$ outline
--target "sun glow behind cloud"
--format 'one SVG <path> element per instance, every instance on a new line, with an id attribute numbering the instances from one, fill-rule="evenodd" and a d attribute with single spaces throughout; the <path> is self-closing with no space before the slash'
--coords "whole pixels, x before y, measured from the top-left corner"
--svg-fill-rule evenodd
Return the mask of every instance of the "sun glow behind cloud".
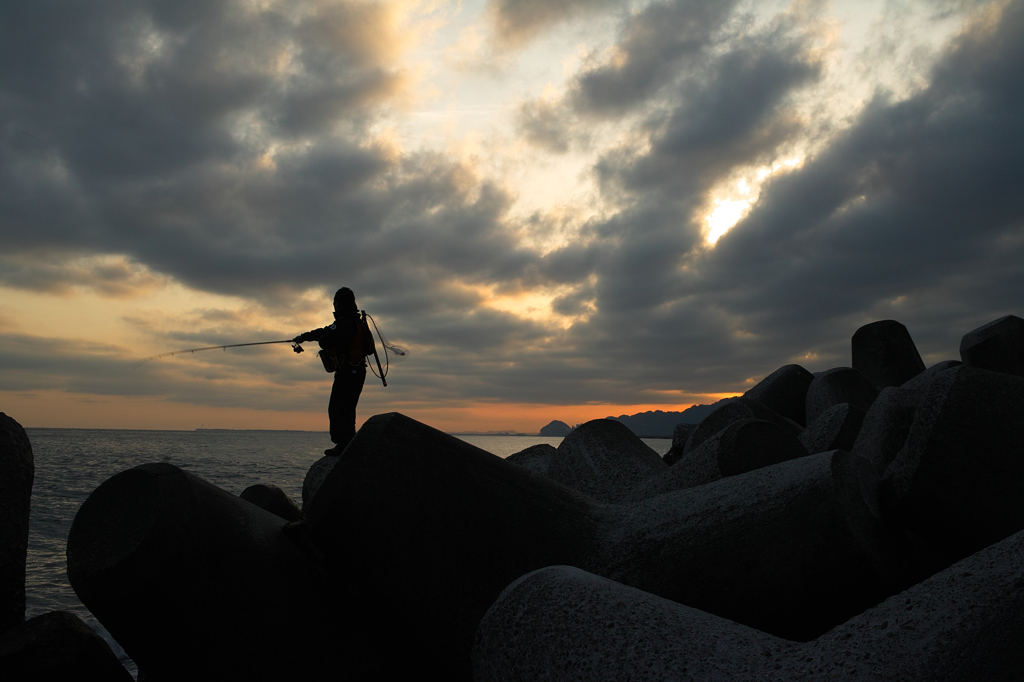
<path id="1" fill-rule="evenodd" d="M 737 224 L 750 210 L 756 203 L 760 195 L 762 184 L 773 174 L 799 168 L 805 160 L 800 157 L 794 157 L 769 166 L 760 167 L 753 174 L 752 180 L 744 177 L 735 182 L 735 189 L 724 197 L 719 196 L 712 200 L 714 208 L 705 217 L 707 228 L 706 242 L 713 247 L 720 238 Z M 719 190 L 718 194 L 725 194 L 725 191 Z"/>
<path id="2" fill-rule="evenodd" d="M 551 289 L 533 289 L 512 294 L 495 293 L 491 290 L 483 289 L 479 290 L 483 298 L 483 307 L 510 313 L 522 319 L 540 323 L 553 330 L 560 329 L 567 329 L 577 322 L 585 322 L 593 312 L 593 305 L 583 305 L 575 315 L 566 315 L 555 312 L 554 302 L 558 297 L 573 293 L 570 287 L 558 287 Z"/>
<path id="3" fill-rule="evenodd" d="M 514 295 L 497 295 L 489 297 L 485 302 L 485 306 L 498 310 L 509 312 L 523 318 L 548 322 L 551 318 L 551 303 L 554 297 L 537 292 Z"/>
<path id="4" fill-rule="evenodd" d="M 707 239 L 708 243 L 713 245 L 746 214 L 751 205 L 749 201 L 742 200 L 714 199 L 715 209 L 705 217 L 709 228 Z"/>

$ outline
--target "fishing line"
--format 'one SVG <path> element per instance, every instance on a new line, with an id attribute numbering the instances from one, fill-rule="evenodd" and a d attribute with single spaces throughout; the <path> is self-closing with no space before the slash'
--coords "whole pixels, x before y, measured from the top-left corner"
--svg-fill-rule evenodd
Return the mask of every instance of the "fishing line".
<path id="1" fill-rule="evenodd" d="M 393 344 L 384 337 L 374 319 L 367 313 L 363 311 L 366 317 L 371 322 L 382 347 L 384 348 L 385 361 L 380 374 L 375 371 L 372 364 L 369 365 L 372 373 L 383 381 L 386 379 L 393 356 L 396 364 L 408 357 L 409 351 L 403 347 Z"/>
<path id="2" fill-rule="evenodd" d="M 301 346 L 294 343 L 291 338 L 286 340 L 257 342 L 234 344 L 186 349 L 167 352 L 151 356 L 140 360 L 135 363 L 138 364 L 161 358 L 180 354 L 222 349 L 250 346 L 274 344 L 289 343 L 293 343 L 293 349 L 296 353 L 301 352 Z"/>

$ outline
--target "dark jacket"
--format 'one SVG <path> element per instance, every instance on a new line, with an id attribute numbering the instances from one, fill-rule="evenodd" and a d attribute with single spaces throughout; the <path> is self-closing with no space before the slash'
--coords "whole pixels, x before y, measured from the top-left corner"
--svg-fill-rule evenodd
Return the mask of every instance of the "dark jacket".
<path id="1" fill-rule="evenodd" d="M 357 325 L 363 324 L 358 312 L 337 317 L 335 323 L 325 327 L 308 331 L 302 334 L 295 339 L 300 342 L 311 341 L 317 341 L 321 349 L 337 352 L 338 358 L 344 362 L 353 343 L 357 329 Z M 365 357 L 363 357 L 362 366 L 366 366 Z"/>

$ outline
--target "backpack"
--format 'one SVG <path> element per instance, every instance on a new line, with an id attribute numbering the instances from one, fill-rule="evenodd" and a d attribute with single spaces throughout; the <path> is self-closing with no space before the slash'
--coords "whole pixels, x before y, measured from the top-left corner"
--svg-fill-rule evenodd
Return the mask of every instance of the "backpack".
<path id="1" fill-rule="evenodd" d="M 360 315 L 355 324 L 355 332 L 350 346 L 347 352 L 339 349 L 322 349 L 318 354 L 323 364 L 325 370 L 329 373 L 335 373 L 344 360 L 350 366 L 365 366 L 365 357 L 375 352 L 375 345 L 373 336 L 367 325 L 365 311 L 360 311 Z"/>
<path id="2" fill-rule="evenodd" d="M 365 311 L 360 311 L 360 318 L 356 325 L 355 333 L 348 354 L 348 364 L 355 366 L 361 366 L 365 364 L 365 358 L 375 352 L 375 346 L 373 336 L 367 325 Z"/>

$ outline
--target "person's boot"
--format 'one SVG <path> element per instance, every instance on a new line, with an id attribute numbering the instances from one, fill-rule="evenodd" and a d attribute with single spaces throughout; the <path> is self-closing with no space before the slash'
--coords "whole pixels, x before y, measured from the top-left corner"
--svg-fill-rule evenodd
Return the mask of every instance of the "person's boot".
<path id="1" fill-rule="evenodd" d="M 343 452 L 354 435 L 346 438 L 342 435 L 343 442 L 336 443 L 333 447 L 324 451 L 325 456 L 338 456 Z"/>

